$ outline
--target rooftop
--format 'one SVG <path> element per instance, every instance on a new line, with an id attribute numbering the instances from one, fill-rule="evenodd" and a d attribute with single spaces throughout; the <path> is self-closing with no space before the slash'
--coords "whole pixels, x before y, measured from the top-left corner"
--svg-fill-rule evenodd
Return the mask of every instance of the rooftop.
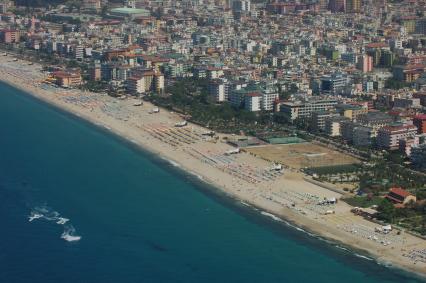
<path id="1" fill-rule="evenodd" d="M 144 9 L 128 8 L 115 8 L 110 11 L 114 13 L 132 14 L 146 14 L 150 12 Z"/>

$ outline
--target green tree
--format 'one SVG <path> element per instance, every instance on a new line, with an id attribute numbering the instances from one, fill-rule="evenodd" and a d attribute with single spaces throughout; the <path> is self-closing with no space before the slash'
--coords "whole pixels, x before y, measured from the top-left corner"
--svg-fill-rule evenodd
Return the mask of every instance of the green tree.
<path id="1" fill-rule="evenodd" d="M 378 209 L 378 215 L 379 219 L 381 219 L 389 223 L 393 223 L 396 212 L 396 210 L 394 206 L 391 202 L 386 199 L 383 199 L 381 203 L 379 204 Z"/>

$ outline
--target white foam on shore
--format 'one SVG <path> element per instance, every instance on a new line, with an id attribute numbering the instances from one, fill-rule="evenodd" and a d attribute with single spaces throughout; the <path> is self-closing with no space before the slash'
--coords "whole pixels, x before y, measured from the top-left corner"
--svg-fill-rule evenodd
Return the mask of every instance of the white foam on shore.
<path id="1" fill-rule="evenodd" d="M 166 161 L 175 167 L 179 167 L 180 169 L 181 165 L 180 164 L 170 159 L 163 157 L 161 158 Z"/>
<path id="2" fill-rule="evenodd" d="M 245 206 L 250 207 L 251 207 L 251 205 L 243 201 L 241 201 L 239 202 Z"/>
<path id="3" fill-rule="evenodd" d="M 284 221 L 280 218 L 270 213 L 263 211 L 260 213 L 265 216 L 267 216 L 271 218 L 276 221 L 282 222 Z"/>
<path id="4" fill-rule="evenodd" d="M 370 261 L 374 261 L 375 260 L 371 258 L 366 256 L 355 253 L 354 254 L 354 255 L 360 258 L 365 259 Z"/>
<path id="5" fill-rule="evenodd" d="M 318 238 L 317 235 L 316 235 L 305 230 L 297 226 L 292 224 L 289 222 L 285 221 L 286 225 L 287 225 L 293 228 L 298 231 L 302 232 L 310 236 Z"/>
<path id="6" fill-rule="evenodd" d="M 322 240 L 327 242 L 332 243 L 323 238 L 318 235 L 309 232 L 299 227 L 294 225 L 289 222 L 285 221 L 278 217 L 270 213 L 261 210 L 261 214 L 269 217 L 276 221 L 283 222 L 288 226 L 289 226 L 295 229 L 319 240 Z M 375 261 L 379 264 L 383 265 L 387 267 L 391 267 L 392 265 L 386 262 L 378 262 L 373 258 L 371 258 L 367 256 L 359 254 L 347 248 L 343 247 L 339 245 L 335 245 L 336 248 L 343 250 L 352 254 L 357 257 L 370 261 Z M 248 204 L 242 201 L 239 201 L 243 204 L 249 206 Z"/>
<path id="7" fill-rule="evenodd" d="M 345 251 L 350 252 L 350 250 L 344 247 L 338 245 L 334 246 L 337 247 L 337 248 Z"/>
<path id="8" fill-rule="evenodd" d="M 182 166 L 178 163 L 172 160 L 168 160 L 169 163 L 176 167 L 180 167 Z"/>
<path id="9" fill-rule="evenodd" d="M 187 171 L 190 173 L 199 179 L 199 180 L 204 181 L 204 177 L 200 175 L 193 171 Z M 175 163 L 178 164 L 173 166 L 177 167 L 180 167 L 180 164 Z"/>

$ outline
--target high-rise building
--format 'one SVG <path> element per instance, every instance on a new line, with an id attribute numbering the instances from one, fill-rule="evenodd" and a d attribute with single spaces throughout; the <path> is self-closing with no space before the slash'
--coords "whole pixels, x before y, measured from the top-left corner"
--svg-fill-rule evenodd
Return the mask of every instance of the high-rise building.
<path id="1" fill-rule="evenodd" d="M 327 5 L 329 5 L 329 1 L 327 0 L 318 0 L 319 9 L 322 11 L 327 10 L 329 6 Z"/>
<path id="2" fill-rule="evenodd" d="M 101 64 L 99 63 L 95 63 L 90 69 L 90 79 L 93 81 L 97 81 L 101 80 Z"/>
<path id="3" fill-rule="evenodd" d="M 373 69 L 373 58 L 370 56 L 366 55 L 362 55 L 358 60 L 358 69 L 362 71 L 364 73 L 371 72 Z"/>
<path id="4" fill-rule="evenodd" d="M 361 11 L 361 0 L 346 0 L 346 12 L 351 13 L 357 13 Z"/>
<path id="5" fill-rule="evenodd" d="M 346 0 L 330 0 L 329 3 L 329 9 L 334 13 L 345 12 L 346 8 Z"/>
<path id="6" fill-rule="evenodd" d="M 426 133 L 426 114 L 422 114 L 417 116 L 413 118 L 413 123 L 418 129 L 418 133 L 421 134 L 422 134 Z"/>
<path id="7" fill-rule="evenodd" d="M 84 0 L 83 3 L 83 9 L 86 10 L 100 11 L 102 6 L 102 1 L 100 0 Z"/>
<path id="8" fill-rule="evenodd" d="M 211 80 L 208 86 L 208 91 L 210 95 L 214 100 L 216 102 L 223 102 L 227 100 L 226 86 L 224 81 L 219 79 Z"/>
<path id="9" fill-rule="evenodd" d="M 346 75 L 341 73 L 334 73 L 334 74 L 321 77 L 321 90 L 325 92 L 327 92 L 331 94 L 338 94 L 342 92 L 347 85 L 348 81 L 348 79 Z"/>
<path id="10" fill-rule="evenodd" d="M 233 1 L 233 8 L 234 12 L 250 12 L 251 8 L 251 1 L 249 0 L 237 0 Z"/>

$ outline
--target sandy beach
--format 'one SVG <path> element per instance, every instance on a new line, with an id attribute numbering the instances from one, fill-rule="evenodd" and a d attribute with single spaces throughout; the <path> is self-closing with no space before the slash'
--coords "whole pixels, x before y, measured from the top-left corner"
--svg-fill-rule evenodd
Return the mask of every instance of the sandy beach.
<path id="1" fill-rule="evenodd" d="M 350 211 L 352 207 L 341 201 L 334 204 L 319 204 L 323 199 L 341 198 L 341 194 L 316 185 L 305 180 L 306 176 L 295 170 L 285 169 L 281 172 L 272 169 L 273 164 L 245 152 L 227 155 L 228 151 L 235 149 L 224 141 L 225 134 L 218 134 L 218 140 L 206 135 L 209 130 L 192 124 L 182 127 L 175 127 L 176 123 L 184 120 L 177 114 L 162 109 L 157 113 L 153 113 L 154 105 L 144 102 L 142 106 L 134 106 L 139 101 L 134 98 L 119 99 L 103 94 L 84 92 L 77 90 L 59 88 L 42 83 L 46 76 L 41 70 L 41 66 L 36 64 L 32 65 L 20 60 L 15 63 L 10 56 L 1 56 L 0 61 L 0 79 L 44 101 L 107 129 L 141 147 L 171 162 L 182 169 L 197 175 L 202 180 L 216 187 L 244 204 L 254 206 L 262 210 L 264 215 L 269 216 L 278 221 L 282 218 L 290 221 L 310 232 L 343 244 L 375 258 L 378 262 L 400 268 L 426 276 L 426 240 L 411 235 L 403 231 L 394 230 L 388 234 L 374 231 L 379 225 L 355 215 Z"/>

